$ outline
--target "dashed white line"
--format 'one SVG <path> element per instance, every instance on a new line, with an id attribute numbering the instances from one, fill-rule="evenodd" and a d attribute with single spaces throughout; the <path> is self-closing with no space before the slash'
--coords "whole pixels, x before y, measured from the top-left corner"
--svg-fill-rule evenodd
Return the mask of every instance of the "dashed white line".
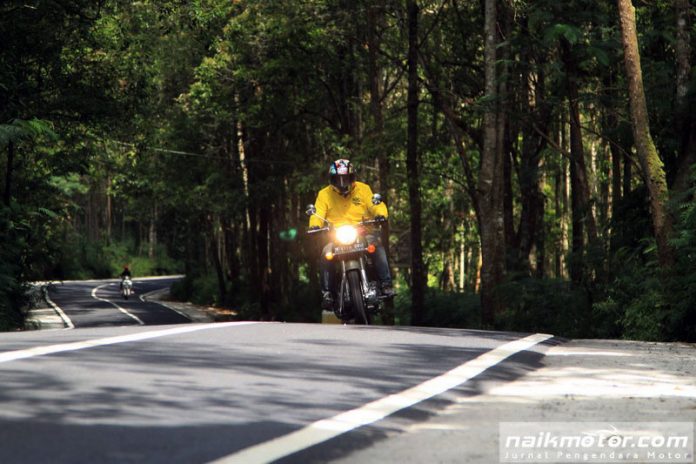
<path id="1" fill-rule="evenodd" d="M 374 401 L 363 406 L 311 424 L 297 431 L 245 449 L 217 460 L 216 463 L 238 463 L 251 464 L 272 462 L 333 438 L 355 429 L 378 421 L 394 413 L 455 388 L 515 354 L 554 337 L 546 334 L 535 334 L 530 336 L 504 344 L 439 376 L 396 394 Z"/>
<path id="2" fill-rule="evenodd" d="M 117 304 L 109 300 L 98 297 L 96 293 L 100 289 L 107 286 L 112 285 L 117 285 L 112 283 L 104 284 L 94 288 L 91 293 L 92 297 L 100 301 L 108 303 L 114 306 L 120 311 L 130 317 L 136 321 L 141 325 L 145 325 L 145 323 L 139 318 Z"/>
<path id="3" fill-rule="evenodd" d="M 0 363 L 2 363 L 62 352 L 75 351 L 89 348 L 144 340 L 173 335 L 206 330 L 235 326 L 255 324 L 259 324 L 259 322 L 242 322 L 212 323 L 211 324 L 189 325 L 168 329 L 142 332 L 134 334 L 89 340 L 80 342 L 69 343 L 39 347 L 2 353 L 0 353 Z"/>

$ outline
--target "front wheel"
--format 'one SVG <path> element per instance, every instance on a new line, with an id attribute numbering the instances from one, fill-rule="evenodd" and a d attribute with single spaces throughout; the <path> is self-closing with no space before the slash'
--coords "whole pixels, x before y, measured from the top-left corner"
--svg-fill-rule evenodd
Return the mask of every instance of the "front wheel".
<path id="1" fill-rule="evenodd" d="M 371 318 L 369 314 L 366 310 L 364 298 L 362 292 L 362 288 L 359 271 L 349 271 L 347 274 L 349 290 L 355 319 L 356 323 L 360 324 L 371 325 Z"/>

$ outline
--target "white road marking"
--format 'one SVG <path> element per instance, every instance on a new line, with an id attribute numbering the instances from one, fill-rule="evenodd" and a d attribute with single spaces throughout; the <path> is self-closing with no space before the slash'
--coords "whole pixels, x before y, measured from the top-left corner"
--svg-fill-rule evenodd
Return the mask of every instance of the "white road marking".
<path id="1" fill-rule="evenodd" d="M 211 324 L 189 325 L 168 329 L 142 332 L 134 334 L 104 338 L 71 343 L 37 347 L 3 353 L 0 353 L 0 363 L 3 363 L 45 355 L 71 351 L 75 351 L 89 348 L 144 340 L 185 333 L 235 326 L 255 324 L 260 323 L 251 321 L 247 322 L 242 322 L 212 323 Z"/>
<path id="2" fill-rule="evenodd" d="M 116 285 L 112 283 L 104 284 L 94 288 L 91 293 L 92 297 L 100 301 L 108 303 L 114 306 L 120 311 L 135 320 L 141 325 L 145 325 L 145 323 L 139 318 L 117 304 L 109 300 L 101 298 L 96 295 L 97 291 L 102 288 L 111 285 Z"/>
<path id="3" fill-rule="evenodd" d="M 138 297 L 142 302 L 147 303 L 152 303 L 157 304 L 175 312 L 181 316 L 193 322 L 193 320 L 187 315 L 173 307 L 165 303 L 155 300 L 148 300 L 147 297 L 162 290 L 163 289 L 157 289 L 140 296 Z"/>
<path id="4" fill-rule="evenodd" d="M 217 460 L 216 463 L 238 463 L 251 464 L 272 462 L 328 440 L 355 429 L 378 421 L 394 413 L 457 387 L 515 354 L 554 337 L 546 334 L 535 334 L 530 336 L 504 344 L 439 376 L 396 394 L 391 395 L 329 418 L 315 422 L 297 431 L 245 449 Z"/>
<path id="5" fill-rule="evenodd" d="M 65 313 L 61 308 L 52 301 L 48 293 L 48 288 L 46 288 L 45 293 L 46 300 L 60 317 L 65 325 L 67 329 L 74 329 L 75 327 L 73 323 L 69 317 Z"/>

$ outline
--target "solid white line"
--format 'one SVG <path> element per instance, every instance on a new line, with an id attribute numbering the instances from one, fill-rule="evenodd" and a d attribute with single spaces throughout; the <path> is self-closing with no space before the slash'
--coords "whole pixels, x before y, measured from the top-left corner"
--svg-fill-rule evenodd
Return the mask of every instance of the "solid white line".
<path id="1" fill-rule="evenodd" d="M 297 431 L 245 449 L 217 460 L 216 463 L 239 463 L 250 464 L 271 462 L 290 455 L 355 429 L 378 421 L 396 412 L 443 393 L 460 385 L 515 354 L 528 349 L 535 345 L 554 337 L 546 334 L 535 334 L 530 336 L 504 344 L 439 376 L 396 394 L 374 401 L 363 406 L 311 424 Z"/>
<path id="2" fill-rule="evenodd" d="M 187 333 L 191 332 L 243 325 L 257 324 L 260 322 L 234 322 L 193 325 L 153 331 L 142 332 L 134 334 L 89 340 L 85 341 L 39 347 L 3 353 L 0 353 L 0 363 L 3 363 L 45 355 L 70 351 L 75 351 L 89 348 L 144 340 L 172 335 Z"/>
<path id="3" fill-rule="evenodd" d="M 103 287 L 111 285 L 116 285 L 111 283 L 109 284 L 104 284 L 94 288 L 92 291 L 92 297 L 100 301 L 108 303 L 112 305 L 118 309 L 118 310 L 137 321 L 141 326 L 146 324 L 139 318 L 133 314 L 129 312 L 117 304 L 109 300 L 101 298 L 96 295 L 96 292 Z"/>
<path id="4" fill-rule="evenodd" d="M 150 296 L 149 295 L 153 294 L 162 290 L 163 289 L 158 289 L 139 296 L 139 299 L 143 302 L 148 303 L 152 303 L 157 304 L 166 308 L 193 322 L 193 320 L 187 315 L 173 307 L 165 303 L 155 300 L 150 300 L 146 298 Z"/>
<path id="5" fill-rule="evenodd" d="M 48 292 L 48 288 L 45 288 L 45 296 L 46 300 L 60 317 L 65 325 L 67 329 L 74 329 L 75 327 L 71 320 L 59 306 L 52 301 L 50 297 Z"/>

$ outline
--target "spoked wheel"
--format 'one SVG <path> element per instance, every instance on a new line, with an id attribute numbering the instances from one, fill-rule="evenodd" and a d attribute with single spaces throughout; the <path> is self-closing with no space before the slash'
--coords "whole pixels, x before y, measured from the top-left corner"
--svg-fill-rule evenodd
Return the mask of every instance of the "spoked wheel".
<path id="1" fill-rule="evenodd" d="M 347 273 L 348 285 L 356 324 L 360 324 L 371 325 L 371 317 L 366 308 L 361 286 L 360 276 L 358 271 L 351 271 Z"/>

